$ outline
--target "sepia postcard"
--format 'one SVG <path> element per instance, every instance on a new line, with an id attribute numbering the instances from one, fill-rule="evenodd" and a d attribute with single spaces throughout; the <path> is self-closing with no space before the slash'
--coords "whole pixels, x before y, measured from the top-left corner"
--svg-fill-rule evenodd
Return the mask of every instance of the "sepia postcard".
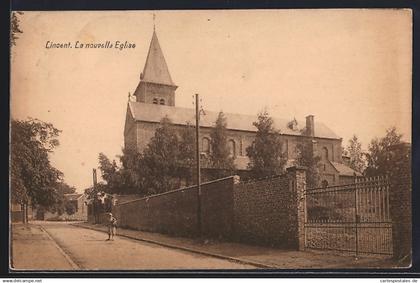
<path id="1" fill-rule="evenodd" d="M 276 9 L 268 10 L 89 11 L 15 11 L 11 13 L 10 222 L 10 271 L 66 271 L 243 270 L 399 268 L 411 266 L 412 250 L 411 168 L 412 62 L 412 11 L 408 9 Z"/>

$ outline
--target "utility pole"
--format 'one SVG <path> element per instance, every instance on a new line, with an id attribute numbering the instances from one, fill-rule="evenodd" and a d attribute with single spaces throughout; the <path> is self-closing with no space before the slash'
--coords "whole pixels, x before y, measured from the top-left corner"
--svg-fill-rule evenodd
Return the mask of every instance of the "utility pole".
<path id="1" fill-rule="evenodd" d="M 197 172 L 196 173 L 197 183 L 198 205 L 197 221 L 198 225 L 198 230 L 199 236 L 202 236 L 202 232 L 201 205 L 201 185 L 200 164 L 200 159 L 199 138 L 200 117 L 199 98 L 199 94 L 195 94 L 196 117 L 196 163 L 197 169 L 196 167 Z"/>
<path id="2" fill-rule="evenodd" d="M 93 187 L 96 188 L 97 184 L 97 176 L 96 169 L 93 169 Z"/>
<path id="3" fill-rule="evenodd" d="M 98 212 L 98 203 L 97 196 L 95 192 L 96 192 L 97 184 L 97 178 L 96 169 L 94 168 L 92 169 L 93 185 L 93 191 L 95 194 L 93 198 L 93 208 L 94 224 L 97 224 L 99 221 Z"/>

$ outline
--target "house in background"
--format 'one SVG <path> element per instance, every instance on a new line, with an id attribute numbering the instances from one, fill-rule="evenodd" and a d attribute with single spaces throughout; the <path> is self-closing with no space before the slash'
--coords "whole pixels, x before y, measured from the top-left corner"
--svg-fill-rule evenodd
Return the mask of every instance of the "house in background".
<path id="1" fill-rule="evenodd" d="M 10 219 L 12 223 L 20 223 L 29 221 L 27 220 L 32 220 L 33 216 L 33 209 L 30 203 L 25 205 L 20 204 L 12 201 L 10 204 Z"/>
<path id="2" fill-rule="evenodd" d="M 72 204 L 75 208 L 75 210 L 74 214 L 68 215 L 66 215 L 66 220 L 81 220 L 86 221 L 87 219 L 87 199 L 85 194 L 78 194 L 74 193 L 76 194 L 65 194 L 65 197 L 67 202 Z"/>
<path id="3" fill-rule="evenodd" d="M 48 220 L 61 221 L 59 220 L 68 221 L 87 221 L 88 212 L 86 194 L 81 194 L 74 193 L 72 194 L 64 194 L 65 200 L 65 206 L 64 213 L 60 215 L 57 213 L 53 213 L 44 209 L 39 208 L 34 210 L 34 215 L 35 215 L 34 219 L 39 220 Z"/>
<path id="4" fill-rule="evenodd" d="M 126 149 L 143 152 L 158 127 L 161 120 L 165 117 L 169 118 L 175 126 L 181 129 L 189 124 L 195 125 L 195 110 L 191 108 L 175 107 L 176 98 L 175 91 L 178 86 L 173 82 L 155 31 L 154 31 L 143 71 L 140 75 L 140 81 L 134 93 L 136 101 L 129 101 L 127 106 L 124 133 L 124 145 Z M 321 176 L 320 185 L 336 185 L 353 181 L 355 176 L 360 174 L 343 163 L 342 154 L 342 139 L 323 123 L 315 121 L 314 115 L 308 115 L 304 121 L 299 121 L 295 119 L 285 119 L 273 117 L 274 127 L 280 131 L 283 144 L 283 151 L 288 160 L 287 165 L 292 166 L 297 157 L 297 147 L 300 142 L 311 142 L 317 155 L 321 156 Z M 227 121 L 228 143 L 231 156 L 233 156 L 238 176 L 247 176 L 249 159 L 246 154 L 246 148 L 251 145 L 255 138 L 256 130 L 253 124 L 257 116 L 228 113 L 224 113 Z M 209 154 L 211 141 L 210 133 L 218 116 L 218 112 L 206 111 L 206 115 L 200 117 L 200 150 L 204 161 Z M 203 180 L 206 180 L 206 171 L 218 168 L 209 168 L 203 165 Z"/>

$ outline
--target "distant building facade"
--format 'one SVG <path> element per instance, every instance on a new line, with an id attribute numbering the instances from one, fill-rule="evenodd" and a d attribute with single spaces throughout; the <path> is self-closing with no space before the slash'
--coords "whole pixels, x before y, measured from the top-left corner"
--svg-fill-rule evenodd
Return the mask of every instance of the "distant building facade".
<path id="1" fill-rule="evenodd" d="M 33 215 L 36 220 L 51 220 L 80 221 L 86 221 L 88 214 L 87 199 L 85 194 L 71 193 L 73 194 L 65 194 L 64 197 L 66 202 L 70 204 L 74 207 L 74 213 L 68 214 L 65 210 L 63 214 L 53 213 L 42 208 L 34 209 Z"/>
<path id="2" fill-rule="evenodd" d="M 12 223 L 23 222 L 28 222 L 26 221 L 32 220 L 33 214 L 33 209 L 30 201 L 29 200 L 29 204 L 23 205 L 12 201 L 10 204 L 10 219 Z"/>
<path id="3" fill-rule="evenodd" d="M 167 117 L 178 127 L 184 127 L 188 124 L 195 125 L 195 109 L 176 107 L 175 101 L 176 97 L 175 92 L 177 88 L 172 79 L 155 31 L 154 30 L 143 72 L 140 76 L 140 81 L 134 93 L 136 101 L 129 101 L 127 107 L 124 134 L 124 144 L 125 148 L 142 152 L 154 135 L 162 118 Z M 309 114 L 304 122 L 290 119 L 273 118 L 275 128 L 280 130 L 283 143 L 283 151 L 288 160 L 287 165 L 293 165 L 297 155 L 297 145 L 305 140 L 313 142 L 314 150 L 321 158 L 321 183 L 331 185 L 351 182 L 355 175 L 361 175 L 343 163 L 342 154 L 342 139 L 324 124 L 319 122 L 315 122 L 315 117 Z M 256 116 L 228 113 L 224 113 L 227 120 L 228 138 L 228 143 L 231 154 L 234 158 L 234 162 L 239 174 L 247 171 L 249 160 L 246 154 L 246 148 L 251 145 L 255 138 L 256 130 L 252 123 L 256 120 Z M 210 153 L 210 133 L 219 113 L 206 110 L 206 115 L 200 117 L 200 151 L 204 157 Z"/>

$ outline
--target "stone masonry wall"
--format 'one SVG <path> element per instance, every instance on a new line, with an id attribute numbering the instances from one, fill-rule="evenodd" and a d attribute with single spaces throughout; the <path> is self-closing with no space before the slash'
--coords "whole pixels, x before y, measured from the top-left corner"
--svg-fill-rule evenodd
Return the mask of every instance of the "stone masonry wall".
<path id="1" fill-rule="evenodd" d="M 118 221 L 119 226 L 122 227 L 146 231 L 162 233 L 178 236 L 183 236 L 192 237 L 197 235 L 198 231 L 198 221 L 197 217 L 198 207 L 198 197 L 197 186 L 189 187 L 120 204 L 115 206 L 113 210 Z M 202 230 L 205 235 L 210 235 L 214 237 L 225 237 L 231 233 L 232 219 L 232 201 L 233 177 L 229 177 L 202 184 L 201 212 L 202 218 Z"/>
<path id="2" fill-rule="evenodd" d="M 288 169 L 286 174 L 268 179 L 242 183 L 235 183 L 235 176 L 201 184 L 201 229 L 203 237 L 216 238 L 221 238 L 240 242 L 283 247 L 293 249 L 304 249 L 304 192 L 306 188 L 306 180 L 305 169 L 293 167 Z M 185 188 L 116 205 L 112 210 L 118 221 L 120 227 L 167 234 L 178 236 L 194 237 L 198 235 L 198 192 L 196 186 Z"/>
<path id="3" fill-rule="evenodd" d="M 197 232 L 197 191 L 193 188 L 185 188 L 133 201 L 118 205 L 113 208 L 120 227 L 153 232 L 164 233 L 179 236 L 184 236 L 195 235 Z"/>
<path id="4" fill-rule="evenodd" d="M 293 167 L 288 170 L 287 174 L 268 179 L 243 183 L 234 186 L 233 194 L 234 198 L 234 239 L 239 242 L 276 246 L 297 249 L 303 249 L 304 242 L 304 202 L 303 193 L 306 187 L 306 178 L 304 170 Z"/>
<path id="5" fill-rule="evenodd" d="M 228 238 L 232 235 L 233 213 L 233 195 L 234 177 L 229 177 L 227 178 L 221 179 L 216 182 L 210 182 L 202 186 L 202 205 L 201 209 L 202 221 L 202 231 L 204 235 L 216 238 Z"/>

